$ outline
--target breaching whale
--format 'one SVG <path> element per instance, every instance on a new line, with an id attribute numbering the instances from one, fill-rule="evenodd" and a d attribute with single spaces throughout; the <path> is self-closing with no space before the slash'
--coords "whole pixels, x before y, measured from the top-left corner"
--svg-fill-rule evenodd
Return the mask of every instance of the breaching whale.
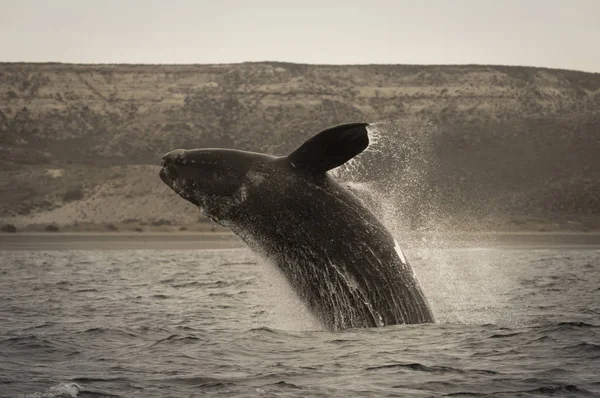
<path id="1" fill-rule="evenodd" d="M 434 318 L 411 267 L 394 238 L 363 202 L 328 175 L 327 171 L 343 164 L 367 148 L 369 141 L 366 123 L 352 123 L 326 129 L 308 140 L 288 156 L 280 157 L 229 149 L 212 149 L 174 150 L 162 156 L 160 178 L 179 195 L 199 207 L 210 219 L 228 227 L 256 251 L 276 264 L 299 296 L 322 323 L 331 330 L 433 322 Z"/>

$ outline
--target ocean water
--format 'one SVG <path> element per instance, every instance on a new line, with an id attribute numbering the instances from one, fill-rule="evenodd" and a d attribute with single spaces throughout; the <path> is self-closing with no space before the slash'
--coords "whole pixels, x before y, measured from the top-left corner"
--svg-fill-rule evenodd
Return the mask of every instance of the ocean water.
<path id="1" fill-rule="evenodd" d="M 302 397 L 317 396 L 362 397 L 366 396 L 427 397 L 449 396 L 490 397 L 600 397 L 600 250 L 599 246 L 526 248 L 506 246 L 488 247 L 423 246 L 405 249 L 436 316 L 436 323 L 331 332 L 323 330 L 298 301 L 278 272 L 247 249 L 191 250 L 0 250 L 0 397 L 183 397 L 208 395 L 231 396 Z"/>

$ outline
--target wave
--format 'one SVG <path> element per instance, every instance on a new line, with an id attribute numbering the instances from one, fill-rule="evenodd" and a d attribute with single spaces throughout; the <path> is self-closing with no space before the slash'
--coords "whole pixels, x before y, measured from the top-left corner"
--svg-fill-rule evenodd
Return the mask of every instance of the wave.
<path id="1" fill-rule="evenodd" d="M 99 290 L 94 288 L 84 288 L 76 290 L 75 289 L 74 293 L 84 293 L 95 292 L 99 292 Z"/>
<path id="2" fill-rule="evenodd" d="M 600 345 L 594 344 L 592 343 L 582 342 L 580 343 L 563 347 L 563 349 L 569 350 L 575 353 L 588 354 L 596 354 L 600 353 Z"/>
<path id="3" fill-rule="evenodd" d="M 385 369 L 394 368 L 401 368 L 424 372 L 441 373 L 469 373 L 486 374 L 488 375 L 493 374 L 497 374 L 497 372 L 487 370 L 473 369 L 466 369 L 466 370 L 455 368 L 443 366 L 428 366 L 418 363 L 397 363 L 393 364 L 389 364 L 377 366 L 369 367 L 365 368 L 366 371 L 373 370 Z"/>
<path id="4" fill-rule="evenodd" d="M 83 391 L 83 387 L 75 383 L 62 383 L 51 387 L 46 391 L 42 393 L 36 393 L 16 396 L 19 398 L 76 398 Z"/>
<path id="5" fill-rule="evenodd" d="M 225 262 L 218 265 L 221 267 L 226 266 L 245 265 L 257 265 L 257 262 L 255 261 L 242 261 L 240 262 Z"/>
<path id="6" fill-rule="evenodd" d="M 206 376 L 175 376 L 161 379 L 157 379 L 154 381 L 165 383 L 171 385 L 175 383 L 180 383 L 200 388 L 214 388 L 230 386 L 236 384 L 229 379 L 222 379 Z"/>
<path id="7" fill-rule="evenodd" d="M 194 386 L 201 389 L 206 390 L 216 389 L 216 390 L 233 386 L 235 385 L 235 383 L 229 382 L 207 382 L 209 383 L 198 384 Z"/>
<path id="8" fill-rule="evenodd" d="M 136 338 L 140 336 L 132 332 L 125 331 L 125 330 L 109 328 L 96 327 L 81 331 L 76 334 L 85 335 L 95 335 L 93 336 L 102 335 L 112 336 L 125 337 L 132 337 Z"/>
<path id="9" fill-rule="evenodd" d="M 1 345 L 12 346 L 16 346 L 20 347 L 46 349 L 55 347 L 54 343 L 48 340 L 39 337 L 34 335 L 30 335 L 26 336 L 21 336 L 8 338 L 0 342 Z"/>
<path id="10" fill-rule="evenodd" d="M 272 384 L 269 385 L 271 386 L 275 386 L 279 388 L 299 389 L 302 389 L 302 387 L 295 385 L 295 384 L 283 381 L 279 381 L 279 382 Z"/>
<path id="11" fill-rule="evenodd" d="M 251 285 L 254 281 L 242 280 L 233 280 L 229 281 L 223 280 L 216 280 L 218 281 L 204 282 L 197 281 L 185 282 L 171 285 L 172 287 L 177 288 L 202 287 L 207 288 L 221 288 L 233 286 L 237 287 L 242 286 Z"/>
<path id="12" fill-rule="evenodd" d="M 597 325 L 591 324 L 583 322 L 561 322 L 556 325 L 560 328 L 567 328 L 571 327 L 580 328 L 594 328 L 599 326 Z"/>
<path id="13" fill-rule="evenodd" d="M 591 392 L 584 389 L 579 388 L 574 385 L 566 385 L 564 386 L 545 386 L 537 388 L 531 390 L 519 391 L 514 391 L 515 394 L 520 393 L 537 394 L 549 396 L 564 396 L 568 393 L 568 396 L 573 396 L 592 397 L 597 395 Z"/>
<path id="14" fill-rule="evenodd" d="M 288 339 L 299 339 L 312 338 L 312 331 L 294 331 L 272 328 L 265 326 L 262 326 L 249 329 L 244 333 L 244 338 L 254 339 L 260 337 L 267 339 L 272 339 L 277 340 L 284 341 Z"/>
<path id="15" fill-rule="evenodd" d="M 538 326 L 534 326 L 530 329 L 535 332 L 536 330 L 544 335 L 548 335 L 557 333 L 562 334 L 569 331 L 579 333 L 584 329 L 593 329 L 600 328 L 600 325 L 598 325 L 581 321 L 564 321 L 560 322 L 543 322 Z"/>
<path id="16" fill-rule="evenodd" d="M 76 377 L 71 380 L 74 382 L 84 383 L 105 382 L 126 381 L 127 381 L 127 379 L 122 377 L 87 377 L 83 376 L 81 377 Z"/>
<path id="17" fill-rule="evenodd" d="M 544 386 L 529 390 L 509 391 L 500 391 L 488 393 L 484 393 L 464 391 L 449 393 L 444 396 L 451 397 L 469 396 L 478 397 L 491 397 L 500 394 L 503 396 L 521 396 L 524 394 L 538 396 L 555 396 L 562 397 L 560 396 L 579 397 L 595 397 L 596 394 L 573 385 L 568 385 L 564 386 Z"/>
<path id="18" fill-rule="evenodd" d="M 56 322 L 47 321 L 40 324 L 28 327 L 22 329 L 22 331 L 27 331 L 32 330 L 45 328 L 53 326 L 57 324 Z"/>
<path id="19" fill-rule="evenodd" d="M 517 336 L 522 334 L 522 332 L 513 332 L 515 333 L 497 334 L 491 335 L 490 338 L 505 338 Z"/>
<path id="20" fill-rule="evenodd" d="M 280 334 L 278 333 L 285 334 L 283 331 L 276 329 L 271 328 L 264 326 L 260 327 L 254 328 L 248 330 L 248 332 L 265 332 L 275 334 Z"/>
<path id="21" fill-rule="evenodd" d="M 211 297 L 224 297 L 228 298 L 233 297 L 238 293 L 215 292 L 217 293 L 209 293 L 208 296 Z"/>
<path id="22" fill-rule="evenodd" d="M 183 336 L 174 334 L 167 337 L 159 340 L 149 346 L 152 347 L 164 344 L 188 344 L 195 343 L 199 341 L 205 341 L 207 340 L 196 336 Z"/>

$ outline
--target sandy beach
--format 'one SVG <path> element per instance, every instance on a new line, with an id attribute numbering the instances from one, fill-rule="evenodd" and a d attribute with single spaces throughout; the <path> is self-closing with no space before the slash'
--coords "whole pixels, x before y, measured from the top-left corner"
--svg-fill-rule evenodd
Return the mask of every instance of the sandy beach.
<path id="1" fill-rule="evenodd" d="M 206 249 L 230 249 L 244 247 L 244 243 L 232 233 L 17 233 L 15 234 L 0 234 L 0 250 L 123 250 L 127 249 L 132 250 L 147 249 L 151 250 Z"/>
<path id="2" fill-rule="evenodd" d="M 234 234 L 226 232 L 187 232 L 165 233 L 161 232 L 139 233 L 58 233 L 0 233 L 0 250 L 137 250 L 141 249 L 156 250 L 181 250 L 186 249 L 199 250 L 244 248 L 245 244 Z M 407 247 L 437 246 L 442 247 L 480 247 L 484 248 L 503 247 L 513 247 L 527 249 L 551 247 L 578 248 L 600 248 L 600 232 L 457 232 L 433 235 L 411 234 L 398 238 Z"/>

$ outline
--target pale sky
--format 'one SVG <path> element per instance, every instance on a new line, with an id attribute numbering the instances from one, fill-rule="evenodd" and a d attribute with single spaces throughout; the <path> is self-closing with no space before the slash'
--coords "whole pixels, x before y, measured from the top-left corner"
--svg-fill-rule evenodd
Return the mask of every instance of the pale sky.
<path id="1" fill-rule="evenodd" d="M 539 66 L 600 72 L 600 0 L 315 0 L 213 0 L 0 0 L 0 62 L 149 63 L 157 64 L 226 63 L 250 61 L 277 61 L 318 64 L 491 64 Z"/>

